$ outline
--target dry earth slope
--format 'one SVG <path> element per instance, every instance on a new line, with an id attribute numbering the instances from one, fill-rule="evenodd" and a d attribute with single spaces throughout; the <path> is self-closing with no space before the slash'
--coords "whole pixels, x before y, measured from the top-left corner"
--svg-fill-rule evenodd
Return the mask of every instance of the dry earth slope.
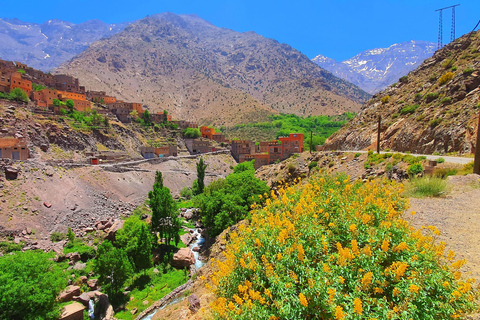
<path id="1" fill-rule="evenodd" d="M 122 32 L 108 39 L 103 39 L 94 43 L 85 51 L 67 63 L 57 68 L 55 72 L 71 74 L 79 79 L 89 89 L 102 90 L 128 101 L 140 101 L 150 106 L 154 111 L 166 109 L 177 118 L 199 120 L 217 125 L 232 124 L 265 118 L 269 114 L 280 112 L 310 115 L 327 114 L 338 114 L 348 111 L 358 111 L 361 103 L 370 96 L 357 87 L 334 76 L 316 65 L 300 52 L 287 45 L 251 32 L 241 33 L 215 26 L 195 15 L 176 15 L 171 12 L 147 17 L 130 25 Z"/>
<path id="2" fill-rule="evenodd" d="M 410 151 L 414 153 L 454 152 L 467 153 L 474 151 L 478 120 L 477 116 L 480 105 L 480 32 L 476 31 L 469 35 L 465 35 L 439 50 L 430 58 L 424 61 L 418 68 L 399 80 L 397 86 L 393 85 L 376 95 L 363 106 L 361 112 L 344 127 L 327 140 L 325 146 L 326 150 L 359 150 L 376 145 L 377 121 L 379 115 L 382 119 L 381 132 L 381 149 L 389 148 L 396 151 Z"/>

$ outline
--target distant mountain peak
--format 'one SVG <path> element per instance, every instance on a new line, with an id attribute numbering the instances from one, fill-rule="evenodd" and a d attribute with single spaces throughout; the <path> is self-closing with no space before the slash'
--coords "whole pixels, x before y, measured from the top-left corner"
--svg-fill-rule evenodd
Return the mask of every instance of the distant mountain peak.
<path id="1" fill-rule="evenodd" d="M 432 56 L 436 48 L 436 44 L 425 41 L 410 40 L 405 42 L 394 44 L 386 48 L 375 48 L 364 51 L 351 58 L 341 62 L 319 55 L 311 60 L 319 66 L 331 72 L 335 75 L 358 86 L 369 93 L 373 94 L 382 90 L 413 70 L 424 60 Z"/>

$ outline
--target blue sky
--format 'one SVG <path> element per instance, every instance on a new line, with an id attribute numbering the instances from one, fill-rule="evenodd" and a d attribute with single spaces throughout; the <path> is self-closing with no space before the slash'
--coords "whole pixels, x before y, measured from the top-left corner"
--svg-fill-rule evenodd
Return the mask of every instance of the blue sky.
<path id="1" fill-rule="evenodd" d="M 388 46 L 394 43 L 412 40 L 424 40 L 437 42 L 438 26 L 438 14 L 435 9 L 457 4 L 461 4 L 456 9 L 456 37 L 471 31 L 480 18 L 480 0 L 456 0 L 452 1 L 438 0 L 363 0 L 329 0 L 266 1 L 256 0 L 197 0 L 193 1 L 179 0 L 119 0 L 113 1 L 93 0 L 51 0 L 37 1 L 25 0 L 20 3 L 13 1 L 4 1 L 0 7 L 0 18 L 18 18 L 24 21 L 40 23 L 50 19 L 59 19 L 78 23 L 91 19 L 98 19 L 111 23 L 136 20 L 152 14 L 169 11 L 179 14 L 187 14 L 194 13 L 216 25 L 242 32 L 251 31 L 290 45 L 311 58 L 319 54 L 341 61 L 347 59 L 364 50 Z M 451 9 L 443 12 L 443 25 L 444 43 L 448 43 L 450 38 Z"/>

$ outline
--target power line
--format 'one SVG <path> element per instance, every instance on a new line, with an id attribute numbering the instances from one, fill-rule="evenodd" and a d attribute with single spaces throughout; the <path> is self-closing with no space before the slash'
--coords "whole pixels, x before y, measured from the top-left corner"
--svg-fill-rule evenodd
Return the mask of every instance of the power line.
<path id="1" fill-rule="evenodd" d="M 456 5 L 450 6 L 435 10 L 437 12 L 438 10 L 439 14 L 439 25 L 438 40 L 437 49 L 439 49 L 443 47 L 443 29 L 442 31 L 443 23 L 443 10 L 452 8 L 452 12 L 451 31 L 451 38 L 450 42 L 455 40 L 455 7 L 461 5 L 459 4 Z"/>

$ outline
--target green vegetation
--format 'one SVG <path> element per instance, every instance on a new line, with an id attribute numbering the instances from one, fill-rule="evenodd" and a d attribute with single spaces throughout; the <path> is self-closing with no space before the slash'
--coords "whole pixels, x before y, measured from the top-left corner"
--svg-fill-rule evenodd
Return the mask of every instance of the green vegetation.
<path id="1" fill-rule="evenodd" d="M 63 233 L 55 231 L 56 232 L 52 232 L 52 234 L 50 236 L 50 240 L 53 242 L 58 242 L 64 240 L 66 237 L 67 236 Z"/>
<path id="2" fill-rule="evenodd" d="M 465 75 L 469 75 L 473 73 L 475 70 L 471 68 L 468 68 L 464 69 L 462 73 Z"/>
<path id="3" fill-rule="evenodd" d="M 181 227 L 176 208 L 176 203 L 174 202 L 169 189 L 163 185 L 163 179 L 161 171 L 157 171 L 153 188 L 153 190 L 148 193 L 149 202 L 152 212 L 152 219 L 151 228 L 156 236 L 157 232 L 160 239 L 165 239 L 167 246 L 173 240 L 177 246 L 180 239 L 179 236 L 179 232 Z"/>
<path id="4" fill-rule="evenodd" d="M 32 89 L 35 91 L 40 91 L 46 88 L 44 85 L 36 84 L 37 83 L 32 83 Z"/>
<path id="5" fill-rule="evenodd" d="M 442 120 L 441 118 L 436 118 L 438 119 L 434 119 L 430 121 L 429 120 L 429 125 L 432 129 L 439 125 L 440 124 Z"/>
<path id="6" fill-rule="evenodd" d="M 452 263 L 454 253 L 444 254 L 445 244 L 436 244 L 433 239 L 439 232 L 433 225 L 423 232 L 414 230 L 403 218 L 403 212 L 406 207 L 405 199 L 400 196 L 401 184 L 386 182 L 350 183 L 346 176 L 331 177 L 324 175 L 315 177 L 299 185 L 278 190 L 278 194 L 267 199 L 264 207 L 257 206 L 252 213 L 251 225 L 240 225 L 236 231 L 229 234 L 230 240 L 224 253 L 226 259 L 217 261 L 217 269 L 211 281 L 215 284 L 218 298 L 212 305 L 215 319 L 448 319 L 462 315 L 477 308 L 472 279 L 462 279 L 458 269 L 464 264 L 463 260 Z"/>
<path id="7" fill-rule="evenodd" d="M 389 102 L 390 98 L 390 97 L 391 96 L 387 95 L 383 97 L 379 100 L 384 104 L 385 104 Z"/>
<path id="8" fill-rule="evenodd" d="M 440 196 L 444 194 L 447 187 L 447 182 L 440 177 L 434 177 L 426 176 L 419 178 L 413 178 L 406 186 L 405 195 L 409 197 L 414 197 L 418 198 L 427 197 L 436 197 Z"/>
<path id="9" fill-rule="evenodd" d="M 53 255 L 38 251 L 28 251 L 24 252 L 20 252 L 0 258 L 0 319 L 23 319 L 27 320 L 48 319 L 57 319 L 59 315 L 57 296 L 67 283 L 66 277 L 59 266 L 52 261 Z"/>
<path id="10" fill-rule="evenodd" d="M 444 163 L 445 161 L 445 159 L 441 157 L 436 160 L 438 164 L 439 163 L 440 165 L 440 163 Z"/>
<path id="11" fill-rule="evenodd" d="M 442 104 L 447 105 L 451 103 L 452 99 L 450 97 L 446 97 L 442 99 L 441 102 Z"/>
<path id="12" fill-rule="evenodd" d="M 194 198 L 194 202 L 195 206 L 200 208 L 202 213 L 202 222 L 208 228 L 208 232 L 211 236 L 215 236 L 219 234 L 226 228 L 245 218 L 250 210 L 250 206 L 256 202 L 263 203 L 263 197 L 270 191 L 266 183 L 255 177 L 255 173 L 253 161 L 238 164 L 234 169 L 233 173 L 229 175 L 224 179 L 218 179 L 205 188 L 204 192 Z"/>
<path id="13" fill-rule="evenodd" d="M 17 69 L 17 72 L 21 74 L 26 74 L 26 71 L 23 69 Z"/>
<path id="14" fill-rule="evenodd" d="M 308 164 L 309 171 L 313 170 L 312 169 L 317 167 L 318 166 L 318 162 L 317 161 L 313 161 Z"/>
<path id="15" fill-rule="evenodd" d="M 409 165 L 407 168 L 407 172 L 408 174 L 411 178 L 414 177 L 423 172 L 424 168 L 423 167 L 420 163 L 416 163 Z"/>
<path id="16" fill-rule="evenodd" d="M 202 157 L 197 164 L 196 166 L 197 172 L 197 177 L 195 187 L 192 192 L 196 195 L 203 193 L 205 186 L 204 179 L 205 175 L 205 171 L 207 166 L 206 163 L 205 165 Z"/>
<path id="17" fill-rule="evenodd" d="M 134 215 L 126 220 L 122 229 L 117 232 L 116 239 L 116 246 L 125 250 L 131 264 L 136 272 L 150 268 L 152 265 L 152 246 L 153 238 L 146 222 L 142 221 L 138 216 Z"/>
<path id="18" fill-rule="evenodd" d="M 313 132 L 313 138 L 312 147 L 314 148 L 318 145 L 324 144 L 325 140 L 335 132 L 339 130 L 348 120 L 352 119 L 356 114 L 347 112 L 341 115 L 333 116 L 314 116 L 302 117 L 291 114 L 282 114 L 269 116 L 269 121 L 237 125 L 232 128 L 225 128 L 224 132 L 227 137 L 231 139 L 243 139 L 259 141 L 273 140 L 283 136 L 287 136 L 291 133 L 301 133 L 305 134 L 305 150 L 310 149 L 310 132 Z"/>
<path id="19" fill-rule="evenodd" d="M 183 135 L 185 138 L 194 139 L 199 138 L 201 135 L 200 130 L 197 128 L 187 128 L 183 131 Z"/>
<path id="20" fill-rule="evenodd" d="M 61 109 L 62 114 L 68 118 L 73 120 L 72 126 L 78 129 L 89 130 L 95 130 L 102 126 L 109 127 L 109 122 L 107 116 L 103 117 L 97 113 L 97 110 L 93 110 L 89 112 L 86 112 L 74 110 L 73 101 L 68 99 L 65 104 L 69 110 Z"/>
<path id="21" fill-rule="evenodd" d="M 15 101 L 24 102 L 28 102 L 29 100 L 28 96 L 26 92 L 20 88 L 15 88 L 11 90 L 10 93 L 6 93 L 0 92 L 0 99 L 5 99 Z"/>
<path id="22" fill-rule="evenodd" d="M 425 95 L 424 99 L 428 102 L 432 101 L 438 98 L 439 94 L 439 93 L 434 92 L 436 93 L 431 92 L 433 93 L 429 93 Z"/>
<path id="23" fill-rule="evenodd" d="M 17 244 L 13 242 L 9 241 L 2 241 L 4 242 L 0 242 L 0 252 L 4 253 L 4 254 L 16 251 L 21 251 L 25 244 L 26 243 L 22 241 L 21 243 Z"/>
<path id="24" fill-rule="evenodd" d="M 413 105 L 407 106 L 400 110 L 400 114 L 404 115 L 405 114 L 411 114 L 415 112 L 419 107 L 419 105 L 417 104 Z"/>

